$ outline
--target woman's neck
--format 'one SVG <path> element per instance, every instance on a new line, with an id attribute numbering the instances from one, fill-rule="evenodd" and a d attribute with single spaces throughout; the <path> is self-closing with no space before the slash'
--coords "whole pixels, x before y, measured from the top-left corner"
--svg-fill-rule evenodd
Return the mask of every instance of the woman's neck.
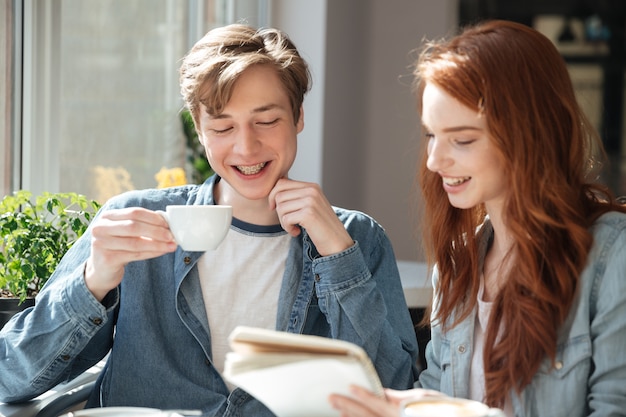
<path id="1" fill-rule="evenodd" d="M 502 220 L 501 216 L 490 216 L 490 220 L 494 231 L 494 236 L 491 244 L 487 251 L 484 261 L 483 267 L 484 287 L 484 292 L 483 297 L 484 301 L 493 301 L 505 282 L 511 269 L 515 255 L 512 251 L 514 241 L 508 230 Z"/>

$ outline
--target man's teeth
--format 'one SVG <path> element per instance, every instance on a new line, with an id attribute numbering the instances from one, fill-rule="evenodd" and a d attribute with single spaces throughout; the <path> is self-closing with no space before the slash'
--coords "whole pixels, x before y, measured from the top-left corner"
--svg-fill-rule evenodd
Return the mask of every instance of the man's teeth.
<path id="1" fill-rule="evenodd" d="M 239 171 L 245 175 L 252 175 L 257 173 L 261 171 L 266 164 L 265 162 L 261 162 L 261 163 L 255 165 L 243 166 L 238 166 L 236 167 Z"/>
<path id="2" fill-rule="evenodd" d="M 452 186 L 456 186 L 462 184 L 472 178 L 470 177 L 462 177 L 460 178 L 443 178 L 443 182 L 447 185 Z"/>

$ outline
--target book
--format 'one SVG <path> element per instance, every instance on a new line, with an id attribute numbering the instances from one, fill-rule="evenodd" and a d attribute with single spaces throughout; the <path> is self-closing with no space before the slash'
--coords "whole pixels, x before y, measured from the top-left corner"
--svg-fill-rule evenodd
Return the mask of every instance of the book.
<path id="1" fill-rule="evenodd" d="M 224 376 L 229 382 L 241 388 L 259 400 L 278 417 L 336 417 L 341 415 L 329 405 L 328 396 L 333 393 L 351 396 L 349 389 L 350 385 L 357 385 L 367 389 L 382 397 L 384 396 L 383 388 L 373 364 L 363 348 L 350 342 L 318 336 L 297 334 L 272 330 L 239 326 L 229 335 L 229 343 L 232 351 L 227 353 L 225 361 Z"/>

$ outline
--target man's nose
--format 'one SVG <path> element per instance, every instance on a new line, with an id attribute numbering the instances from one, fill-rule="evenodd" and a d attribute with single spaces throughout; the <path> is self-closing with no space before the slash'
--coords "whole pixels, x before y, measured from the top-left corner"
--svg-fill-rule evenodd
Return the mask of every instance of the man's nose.
<path id="1" fill-rule="evenodd" d="M 243 154 L 250 154 L 254 153 L 258 150 L 261 143 L 256 133 L 253 128 L 247 127 L 240 128 L 236 138 L 235 148 L 238 153 Z"/>

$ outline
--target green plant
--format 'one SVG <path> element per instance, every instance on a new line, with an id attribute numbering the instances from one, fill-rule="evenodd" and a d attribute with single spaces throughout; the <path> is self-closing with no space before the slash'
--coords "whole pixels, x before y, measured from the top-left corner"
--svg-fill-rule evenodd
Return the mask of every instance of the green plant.
<path id="1" fill-rule="evenodd" d="M 11 195 L 6 195 L 0 203 L 0 232 L 2 239 L 0 243 L 0 297 L 18 297 L 22 303 L 26 298 L 35 296 L 51 275 L 66 252 L 86 230 L 92 218 L 100 207 L 99 203 L 77 193 L 54 193 L 44 192 L 32 201 L 32 192 L 21 190 Z"/>
<path id="2" fill-rule="evenodd" d="M 192 172 L 191 179 L 194 183 L 199 184 L 203 183 L 214 172 L 207 159 L 204 148 L 198 138 L 193 119 L 189 111 L 185 109 L 180 114 L 183 129 L 186 139 L 187 150 L 188 150 L 187 158 L 192 167 Z"/>

